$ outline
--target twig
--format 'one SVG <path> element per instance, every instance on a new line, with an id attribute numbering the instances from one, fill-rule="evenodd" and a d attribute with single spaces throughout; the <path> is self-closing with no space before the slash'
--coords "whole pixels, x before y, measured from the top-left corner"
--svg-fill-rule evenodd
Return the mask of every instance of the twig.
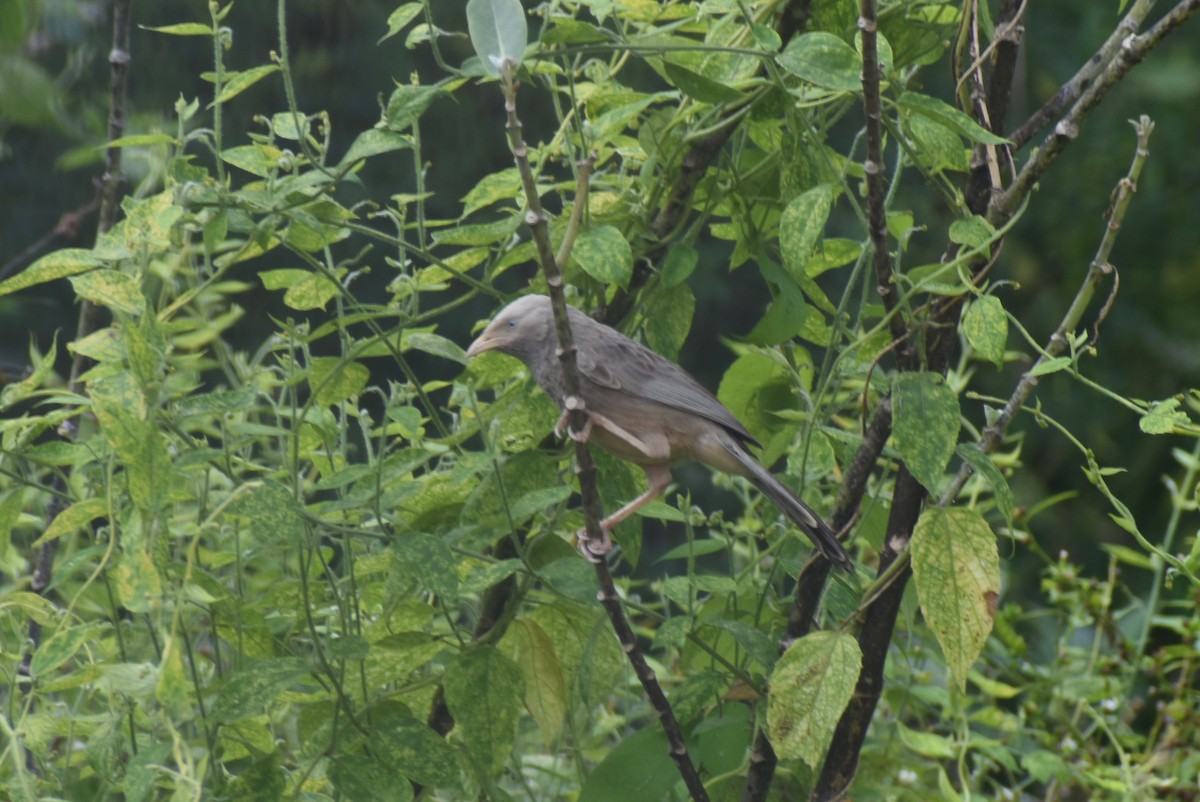
<path id="1" fill-rule="evenodd" d="M 85 217 L 97 209 L 99 205 L 99 197 L 94 197 L 89 202 L 69 212 L 63 213 L 52 229 L 48 231 L 3 265 L 0 269 L 0 280 L 5 279 L 24 265 L 30 262 L 56 239 L 71 240 L 75 238 Z"/>
<path id="2" fill-rule="evenodd" d="M 547 218 L 543 210 L 528 157 L 528 150 L 521 133 L 522 125 L 517 114 L 516 98 L 515 63 L 508 61 L 501 68 L 501 87 L 504 94 L 508 134 L 515 161 L 523 183 L 528 207 L 525 218 L 535 242 L 542 270 L 548 286 L 554 315 L 565 389 L 564 402 L 568 414 L 570 430 L 584 431 L 587 413 L 581 394 L 576 352 L 563 291 L 563 277 L 550 242 Z M 708 795 L 690 758 L 681 728 L 655 675 L 638 647 L 636 637 L 625 615 L 607 562 L 602 559 L 593 563 L 600 588 L 599 599 L 608 615 L 621 645 L 662 725 L 668 740 L 670 754 L 693 799 L 699 802 L 707 802 Z M 596 481 L 595 463 L 585 442 L 575 441 L 576 470 L 579 480 L 585 523 L 585 535 L 588 543 L 600 543 L 603 539 L 601 527 L 601 506 Z"/>
<path id="3" fill-rule="evenodd" d="M 1125 39 L 1138 31 L 1156 0 L 1137 0 L 1109 37 L 1085 63 L 1048 101 L 1006 138 L 1013 142 L 1013 148 L 1019 149 L 1029 142 L 1064 109 L 1077 100 L 1118 50 Z"/>
<path id="4" fill-rule="evenodd" d="M 989 220 L 994 224 L 1003 220 L 1015 211 L 1036 182 L 1054 162 L 1069 143 L 1077 137 L 1081 125 L 1088 115 L 1132 68 L 1169 35 L 1200 9 L 1200 0 L 1183 0 L 1140 37 L 1132 33 L 1121 40 L 1118 52 L 1105 66 L 1097 79 L 1083 90 L 1066 115 L 1061 119 L 1020 171 L 1011 185 L 995 199 L 988 213 Z M 1137 8 L 1150 0 L 1138 0 Z M 1125 20 L 1133 16 L 1132 10 Z"/>
<path id="5" fill-rule="evenodd" d="M 1118 233 L 1148 155 L 1148 141 L 1155 124 L 1144 115 L 1134 125 L 1137 136 L 1137 146 L 1127 175 L 1118 182 L 1109 220 L 1095 255 L 1071 304 L 1037 360 L 1023 373 L 1016 387 L 1002 410 L 982 433 L 979 446 L 986 454 L 998 446 L 1016 414 L 1039 381 L 1038 368 L 1065 351 L 1070 333 L 1076 330 L 1100 282 L 1108 275 L 1114 273 L 1114 267 L 1108 261 Z M 938 503 L 944 507 L 952 502 L 974 471 L 965 461 Z"/>

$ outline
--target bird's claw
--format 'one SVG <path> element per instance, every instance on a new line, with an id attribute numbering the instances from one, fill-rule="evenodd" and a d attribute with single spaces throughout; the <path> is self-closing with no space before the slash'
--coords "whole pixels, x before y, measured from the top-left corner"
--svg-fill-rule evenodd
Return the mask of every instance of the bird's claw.
<path id="1" fill-rule="evenodd" d="M 582 529 L 575 533 L 575 548 L 585 560 L 593 564 L 601 563 L 606 554 L 611 551 L 614 545 L 606 530 L 602 528 L 603 538 L 598 543 L 594 543 L 587 533 L 586 529 Z"/>
<path id="2" fill-rule="evenodd" d="M 570 410 L 563 412 L 560 416 L 554 427 L 554 433 L 557 438 L 561 439 L 564 435 L 564 431 L 573 440 L 577 442 L 586 443 L 589 439 L 592 428 L 592 421 L 590 416 L 585 417 L 585 422 L 582 432 L 571 429 L 569 422 Z"/>

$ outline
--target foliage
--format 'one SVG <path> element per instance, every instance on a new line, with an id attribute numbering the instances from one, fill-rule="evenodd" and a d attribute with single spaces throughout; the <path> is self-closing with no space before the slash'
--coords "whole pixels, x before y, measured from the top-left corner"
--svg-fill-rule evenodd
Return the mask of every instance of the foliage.
<path id="1" fill-rule="evenodd" d="M 269 62 L 232 70 L 238 15 L 213 3 L 209 18 L 157 26 L 158 35 L 212 40 L 211 96 L 179 99 L 174 132 L 133 131 L 114 146 L 163 168 L 122 201 L 120 220 L 90 247 L 55 250 L 0 283 L 0 296 L 31 297 L 59 279 L 108 322 L 46 353 L 31 347 L 28 372 L 0 395 L 0 566 L 18 580 L 0 599 L 6 702 L 2 787 L 10 798 L 346 798 L 657 800 L 685 795 L 666 738 L 597 601 L 598 579 L 567 541 L 580 526 L 568 451 L 551 436 L 558 413 L 511 359 L 490 353 L 468 364 L 461 337 L 517 287 L 544 290 L 526 228 L 524 175 L 508 164 L 476 179 L 456 215 L 436 217 L 426 176 L 427 114 L 481 89 L 495 97 L 496 116 L 457 123 L 501 142 L 506 134 L 495 77 L 517 69 L 522 112 L 549 122 L 527 138 L 536 194 L 544 200 L 573 301 L 674 357 L 692 330 L 717 329 L 737 340 L 717 392 L 809 502 L 849 529 L 860 572 L 831 578 L 816 615 L 796 615 L 814 573 L 806 546 L 742 479 L 715 479 L 742 503 L 724 511 L 681 494 L 647 508 L 645 524 L 618 527 L 620 594 L 711 797 L 733 799 L 758 772 L 764 730 L 781 761 L 758 798 L 793 799 L 819 785 L 825 754 L 844 747 L 871 660 L 885 673 L 879 706 L 866 709 L 853 794 L 860 799 L 1000 798 L 1191 799 L 1200 776 L 1195 603 L 1200 542 L 1186 530 L 1197 506 L 1200 390 L 1155 401 L 1129 397 L 1088 377 L 1093 332 L 1083 314 L 1108 261 L 1075 254 L 1082 289 L 1061 337 L 1044 346 L 1010 307 L 1001 241 L 1024 220 L 1025 194 L 1002 216 L 976 207 L 971 182 L 1008 142 L 952 90 L 939 98 L 920 84 L 932 66 L 960 59 L 972 22 L 991 36 L 996 23 L 942 3 L 888 4 L 879 17 L 889 195 L 875 195 L 863 119 L 865 39 L 841 4 L 815 4 L 802 30 L 777 2 L 557 2 L 527 20 L 515 0 L 471 0 L 466 12 L 479 55 L 448 65 L 454 34 L 438 28 L 431 4 L 401 3 L 380 35 L 432 53 L 443 70 L 437 82 L 398 80 L 374 124 L 337 153 L 328 113 L 299 108 L 285 30 Z M 1176 442 L 1165 533 L 1151 535 L 1077 427 L 1020 398 L 1018 426 L 1068 444 L 1094 491 L 1085 500 L 1023 494 L 1025 434 L 996 426 L 1011 391 L 1073 380 L 1129 413 L 1128 427 Z M 1046 554 L 1029 528 L 1040 513 L 1101 505 L 1131 539 L 1104 545 L 1108 572 L 1090 577 L 1072 554 Z M 741 332 L 705 318 L 695 291 L 704 279 L 730 298 L 758 292 L 762 312 Z M 349 202 L 375 164 L 410 163 L 412 186 L 371 202 Z M 630 467 L 598 453 L 600 493 L 607 509 L 640 491 Z M 920 486 L 911 550 L 894 548 L 905 485 Z M 259 82 L 280 82 L 287 102 L 275 109 L 251 105 Z M 1023 571 L 1041 577 L 1039 593 L 1018 602 L 1004 596 Z M 896 597 L 883 642 L 864 638 L 889 592 Z M 914 237 L 945 231 L 946 258 L 927 260 Z M 258 123 L 236 135 L 221 119 L 245 103 Z M 84 369 L 76 382 L 54 372 L 62 349 Z M 595 164 L 584 203 L 576 178 L 591 153 Z M 1006 368 L 1004 398 L 990 392 L 993 365 Z M 874 455 L 869 434 L 878 413 L 888 422 Z M 35 575 L 39 552 L 56 556 L 47 577 Z M 861 492 L 848 508 L 838 494 L 843 483 Z M 714 252 L 730 269 L 710 277 Z M 891 280 L 880 283 L 879 241 Z M 960 356 L 937 361 L 946 339 Z"/>

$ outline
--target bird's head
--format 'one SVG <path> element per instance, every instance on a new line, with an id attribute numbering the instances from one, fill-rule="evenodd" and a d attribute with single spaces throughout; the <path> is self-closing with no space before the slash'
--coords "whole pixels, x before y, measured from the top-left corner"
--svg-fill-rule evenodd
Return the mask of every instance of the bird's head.
<path id="1" fill-rule="evenodd" d="M 550 327 L 552 313 L 549 298 L 542 295 L 527 295 L 519 298 L 502 309 L 467 350 L 467 357 L 473 357 L 490 350 L 496 350 L 519 358 L 528 363 L 528 359 L 538 347 L 545 347 L 548 337 L 553 337 Z"/>

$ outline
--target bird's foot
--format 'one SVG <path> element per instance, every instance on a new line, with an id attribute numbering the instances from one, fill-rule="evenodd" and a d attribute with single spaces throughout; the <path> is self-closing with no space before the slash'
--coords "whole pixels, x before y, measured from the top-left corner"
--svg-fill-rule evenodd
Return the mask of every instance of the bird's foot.
<path id="1" fill-rule="evenodd" d="M 565 410 L 560 416 L 554 427 L 555 436 L 560 439 L 564 436 L 564 431 L 573 440 L 577 442 L 587 442 L 590 436 L 592 429 L 592 421 L 590 416 L 585 416 L 585 423 L 582 431 L 576 431 L 572 429 L 569 424 L 569 420 L 570 410 Z"/>
<path id="2" fill-rule="evenodd" d="M 611 551 L 614 545 L 610 537 L 607 529 L 602 527 L 601 530 L 603 537 L 598 543 L 589 538 L 586 529 L 582 529 L 574 534 L 575 547 L 582 557 L 590 563 L 597 564 L 601 562 L 606 554 Z"/>

